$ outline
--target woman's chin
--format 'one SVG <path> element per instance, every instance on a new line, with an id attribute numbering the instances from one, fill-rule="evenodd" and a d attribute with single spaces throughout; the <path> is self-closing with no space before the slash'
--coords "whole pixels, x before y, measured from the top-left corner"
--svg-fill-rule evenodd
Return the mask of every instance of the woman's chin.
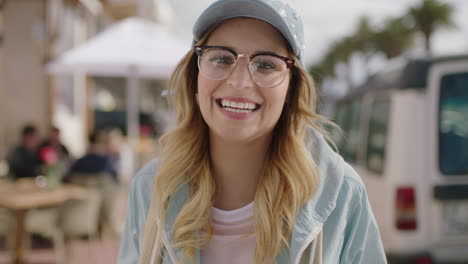
<path id="1" fill-rule="evenodd" d="M 225 142 L 236 143 L 246 143 L 250 141 L 253 137 L 253 136 L 249 134 L 237 133 L 230 131 L 229 132 L 223 133 L 217 133 L 217 137 L 221 140 Z"/>
<path id="2" fill-rule="evenodd" d="M 250 129 L 235 129 L 231 128 L 229 129 L 220 129 L 214 132 L 214 135 L 215 133 L 217 139 L 227 143 L 235 143 L 239 144 L 248 143 L 252 143 L 259 139 L 264 137 L 266 133 L 263 133 L 259 131 L 253 131 Z"/>

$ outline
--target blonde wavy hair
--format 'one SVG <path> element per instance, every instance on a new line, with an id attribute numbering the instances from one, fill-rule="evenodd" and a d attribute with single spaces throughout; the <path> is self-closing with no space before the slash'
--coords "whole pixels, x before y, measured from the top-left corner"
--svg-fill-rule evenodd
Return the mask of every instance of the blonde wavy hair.
<path id="1" fill-rule="evenodd" d="M 160 137 L 161 157 L 154 183 L 152 202 L 145 225 L 142 255 L 144 259 L 149 259 L 149 255 L 156 252 L 156 262 L 160 262 L 164 248 L 164 229 L 168 203 L 171 198 L 183 185 L 188 184 L 189 188 L 188 198 L 172 224 L 174 244 L 169 247 L 181 249 L 186 260 L 193 260 L 196 249 L 201 249 L 207 245 L 213 234 L 210 223 L 212 200 L 215 190 L 215 184 L 212 176 L 209 148 L 209 129 L 202 116 L 196 99 L 198 75 L 197 56 L 192 49 L 181 60 L 170 78 L 168 91 L 169 103 L 175 108 L 177 115 L 176 128 Z M 290 71 L 290 84 L 283 111 L 275 127 L 261 178 L 255 195 L 254 212 L 254 230 L 256 237 L 255 263 L 272 263 L 282 249 L 288 247 L 296 216 L 299 210 L 315 193 L 319 184 L 319 177 L 316 165 L 308 148 L 310 139 L 310 126 L 328 138 L 328 134 L 321 128 L 323 123 L 332 123 L 316 113 L 317 97 L 314 82 L 306 71 L 297 63 Z M 211 33 L 207 33 L 198 43 L 204 44 Z"/>

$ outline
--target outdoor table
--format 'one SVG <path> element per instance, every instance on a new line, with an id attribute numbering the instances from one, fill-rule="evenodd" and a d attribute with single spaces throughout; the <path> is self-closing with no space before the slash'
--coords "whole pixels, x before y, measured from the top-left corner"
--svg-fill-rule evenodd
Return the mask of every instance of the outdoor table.
<path id="1" fill-rule="evenodd" d="M 9 209 L 14 212 L 15 220 L 15 224 L 12 263 L 17 264 L 24 263 L 23 248 L 23 242 L 25 219 L 27 211 L 31 209 L 45 207 L 61 205 L 67 201 L 73 199 L 85 199 L 87 195 L 87 190 L 84 188 L 79 186 L 66 184 L 52 187 L 39 187 L 34 181 L 34 179 L 21 179 L 16 182 L 6 182 L 0 183 L 0 207 Z"/>

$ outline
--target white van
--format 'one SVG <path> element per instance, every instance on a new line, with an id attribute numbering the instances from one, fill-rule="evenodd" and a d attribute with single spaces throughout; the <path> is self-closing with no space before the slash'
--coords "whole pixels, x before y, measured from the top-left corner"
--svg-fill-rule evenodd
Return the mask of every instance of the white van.
<path id="1" fill-rule="evenodd" d="M 334 121 L 343 129 L 344 137 L 337 133 L 333 133 L 341 154 L 356 170 L 364 181 L 390 263 L 468 263 L 468 54 L 457 56 L 410 60 L 397 69 L 387 70 L 372 77 L 366 84 L 338 102 Z"/>

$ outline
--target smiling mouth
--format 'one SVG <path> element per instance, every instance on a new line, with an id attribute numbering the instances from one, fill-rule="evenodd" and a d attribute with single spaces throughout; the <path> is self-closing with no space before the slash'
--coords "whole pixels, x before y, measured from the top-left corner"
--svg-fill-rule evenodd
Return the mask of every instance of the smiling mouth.
<path id="1" fill-rule="evenodd" d="M 261 104 L 252 103 L 248 102 L 237 102 L 231 101 L 224 99 L 215 99 L 216 103 L 222 108 L 227 111 L 228 111 L 236 113 L 249 113 L 257 111 L 261 108 Z"/>

